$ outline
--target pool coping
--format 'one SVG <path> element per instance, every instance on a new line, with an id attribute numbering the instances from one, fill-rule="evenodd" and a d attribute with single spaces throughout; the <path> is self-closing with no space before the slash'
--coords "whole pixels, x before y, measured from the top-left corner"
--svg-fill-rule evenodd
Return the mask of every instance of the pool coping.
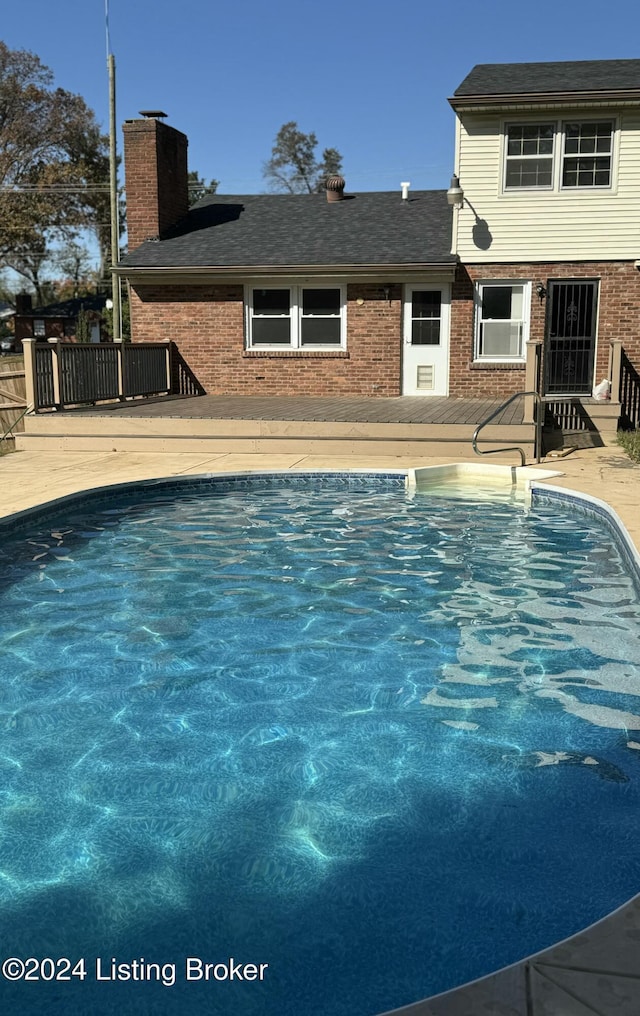
<path id="1" fill-rule="evenodd" d="M 568 1016 L 567 1005 L 574 1005 L 570 1013 L 609 1013 L 611 1009 L 599 1007 L 615 1003 L 616 1016 L 637 1016 L 640 993 L 640 963 L 638 945 L 640 938 L 640 893 L 582 931 L 512 964 L 444 992 L 383 1013 L 378 1016 L 475 1016 L 482 1012 L 513 1016 Z M 499 470 L 513 484 L 524 490 L 533 503 L 562 502 L 584 513 L 598 517 L 607 524 L 632 573 L 640 580 L 640 556 L 623 522 L 611 506 L 597 497 L 568 488 L 555 486 L 544 481 L 564 475 L 561 471 L 460 462 L 423 467 L 314 469 L 237 470 L 181 474 L 118 482 L 80 489 L 0 517 L 0 533 L 73 501 L 116 498 L 127 492 L 204 486 L 207 480 L 220 489 L 226 484 L 239 490 L 265 480 L 293 483 L 321 478 L 402 479 L 408 492 L 429 491 L 422 483 L 425 474 L 435 482 L 472 477 L 482 480 L 497 478 Z"/>

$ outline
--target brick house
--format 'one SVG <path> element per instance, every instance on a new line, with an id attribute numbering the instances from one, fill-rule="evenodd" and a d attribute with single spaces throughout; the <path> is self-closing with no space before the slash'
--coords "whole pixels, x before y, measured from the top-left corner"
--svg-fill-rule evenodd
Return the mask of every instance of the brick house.
<path id="1" fill-rule="evenodd" d="M 475 67 L 449 100 L 456 114 L 455 177 L 450 190 L 348 194 L 339 178 L 328 181 L 327 195 L 210 195 L 189 211 L 187 195 L 187 138 L 156 118 L 130 121 L 124 124 L 129 250 L 118 271 L 131 283 L 132 335 L 137 342 L 171 338 L 205 391 L 215 394 L 404 395 L 495 396 L 524 390 L 530 340 L 539 340 L 541 393 L 551 398 L 589 396 L 596 381 L 609 375 L 610 340 L 620 340 L 631 368 L 640 366 L 640 248 L 636 224 L 640 203 L 640 60 L 569 63 L 484 65 Z"/>
<path id="2" fill-rule="evenodd" d="M 474 349 L 467 366 L 481 368 L 501 359 L 505 370 L 517 370 L 526 340 L 539 340 L 542 350 L 541 393 L 548 399 L 590 395 L 596 381 L 609 377 L 610 342 L 621 341 L 624 361 L 636 380 L 640 361 L 640 241 L 637 222 L 640 211 L 640 60 L 477 65 L 449 99 L 456 114 L 455 181 L 460 188 L 453 214 L 453 246 L 459 260 L 458 291 L 466 305 L 463 317 L 452 312 L 457 331 L 452 334 L 452 348 Z M 518 379 L 505 379 L 504 390 L 519 389 Z"/>
<path id="3" fill-rule="evenodd" d="M 41 341 L 51 338 L 68 339 L 75 339 L 79 314 L 84 313 L 90 332 L 90 342 L 106 341 L 109 337 L 102 323 L 102 314 L 106 305 L 106 296 L 90 296 L 70 299 L 53 304 L 34 307 L 31 294 L 17 294 L 16 299 L 16 307 L 14 319 L 15 337 L 19 349 L 23 338 L 35 338 Z"/>

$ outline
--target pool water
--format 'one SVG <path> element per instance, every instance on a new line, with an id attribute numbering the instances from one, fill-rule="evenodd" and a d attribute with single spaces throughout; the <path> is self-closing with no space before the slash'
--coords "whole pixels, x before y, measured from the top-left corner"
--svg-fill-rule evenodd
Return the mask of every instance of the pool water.
<path id="1" fill-rule="evenodd" d="M 640 889 L 640 609 L 637 591 L 608 532 L 599 521 L 555 508 L 417 494 L 372 485 L 355 490 L 260 486 L 251 489 L 139 495 L 97 505 L 73 505 L 4 541 L 0 557 L 0 939 L 5 956 L 86 959 L 86 978 L 0 985 L 0 1000 L 7 1012 L 117 1015 L 211 1013 L 228 1016 L 371 1016 L 474 978 L 559 940 L 606 914 Z M 268 964 L 262 980 L 185 980 L 185 957 L 216 963 Z M 107 977 L 113 960 L 149 973 L 150 980 L 96 979 L 96 958 Z M 161 983 L 145 965 L 175 964 L 175 984 Z"/>

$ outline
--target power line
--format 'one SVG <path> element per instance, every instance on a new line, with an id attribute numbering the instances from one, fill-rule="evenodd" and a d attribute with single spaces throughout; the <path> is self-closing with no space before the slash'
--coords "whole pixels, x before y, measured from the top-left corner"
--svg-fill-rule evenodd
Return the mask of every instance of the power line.
<path id="1" fill-rule="evenodd" d="M 58 185 L 49 185 L 45 186 L 37 185 L 29 185 L 27 186 L 0 186 L 0 193 L 7 194 L 36 193 L 44 194 L 53 193 L 63 194 L 68 193 L 109 193 L 109 185 L 84 185 L 80 186 Z"/>

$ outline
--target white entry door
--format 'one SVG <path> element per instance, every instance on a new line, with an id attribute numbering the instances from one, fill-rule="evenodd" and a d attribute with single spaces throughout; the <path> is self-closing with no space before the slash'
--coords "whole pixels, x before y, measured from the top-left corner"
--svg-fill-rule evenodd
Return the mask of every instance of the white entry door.
<path id="1" fill-rule="evenodd" d="M 448 390 L 450 312 L 450 286 L 445 284 L 427 284 L 420 286 L 405 286 L 403 325 L 403 395 L 416 396 L 447 396 Z"/>

